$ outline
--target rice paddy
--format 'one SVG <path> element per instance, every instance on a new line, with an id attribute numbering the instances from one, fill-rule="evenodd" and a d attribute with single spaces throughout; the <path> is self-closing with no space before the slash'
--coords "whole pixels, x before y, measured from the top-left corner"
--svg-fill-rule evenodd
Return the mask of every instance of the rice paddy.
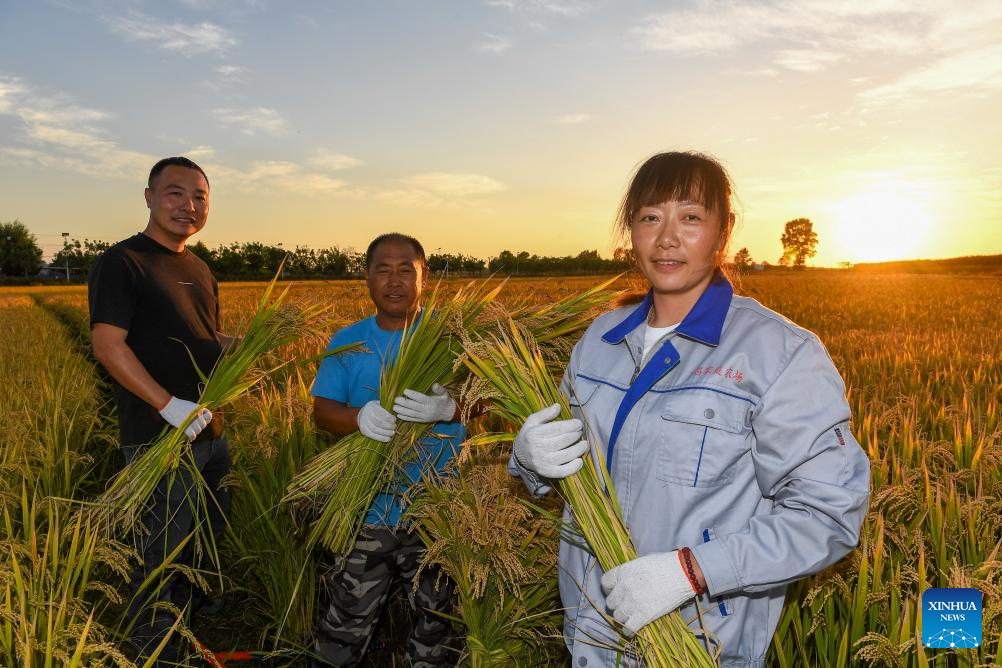
<path id="1" fill-rule="evenodd" d="M 873 490 L 860 548 L 830 569 L 791 587 L 767 661 L 769 667 L 924 666 L 971 668 L 1002 663 L 1002 340 L 999 335 L 1002 278 L 959 276 L 870 276 L 841 272 L 747 275 L 738 289 L 819 334 L 847 383 L 855 435 L 871 459 Z M 77 510 L 100 496 L 123 465 L 116 443 L 116 420 L 106 379 L 90 356 L 84 288 L 0 288 L 0 524 L 0 665 L 128 665 L 122 647 L 127 546 L 107 538 Z M 249 650 L 271 665 L 307 665 L 312 629 L 324 602 L 317 575 L 329 562 L 322 549 L 306 550 L 308 530 L 291 507 L 281 502 L 296 474 L 331 442 L 310 423 L 308 392 L 319 354 L 333 331 L 372 312 L 363 282 L 294 283 L 287 299 L 317 310 L 311 332 L 273 351 L 274 363 L 291 362 L 237 398 L 225 413 L 233 460 L 231 525 L 217 543 L 220 571 L 191 574 L 203 586 L 222 591 L 227 610 L 212 621 L 193 619 L 177 628 L 217 651 Z M 525 546 L 555 541 L 554 507 L 530 504 L 505 476 L 503 438 L 466 454 L 458 480 L 434 489 L 415 508 L 415 521 L 432 548 L 428 557 L 457 579 L 456 629 L 465 638 L 456 660 L 474 666 L 531 665 L 514 657 L 536 656 L 535 665 L 566 665 L 560 646 L 553 552 Z M 922 644 L 920 593 L 930 587 L 976 587 L 984 593 L 984 643 L 977 649 L 926 649 Z M 509 280 L 497 299 L 511 309 L 547 304 L 581 293 L 601 282 L 595 277 Z M 264 284 L 222 284 L 220 296 L 226 333 L 239 332 L 255 314 Z M 497 430 L 496 419 L 488 414 L 469 423 L 471 435 Z M 443 295 L 451 295 L 466 283 L 458 280 L 443 284 Z M 371 665 L 392 665 L 386 651 Z"/>

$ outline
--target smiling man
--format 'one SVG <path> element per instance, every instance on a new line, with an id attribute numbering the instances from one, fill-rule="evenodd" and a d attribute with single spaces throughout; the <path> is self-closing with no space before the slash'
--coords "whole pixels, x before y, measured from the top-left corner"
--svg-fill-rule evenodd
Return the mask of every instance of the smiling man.
<path id="1" fill-rule="evenodd" d="M 216 498 L 208 501 L 210 525 L 216 536 L 221 536 L 229 497 L 219 483 L 229 470 L 230 460 L 220 417 L 198 407 L 200 380 L 192 359 L 204 373 L 210 372 L 230 338 L 221 334 L 217 284 L 205 263 L 186 248 L 186 241 L 206 225 L 209 208 L 209 183 L 201 167 L 186 158 L 174 157 L 158 161 L 151 170 L 144 196 L 151 215 L 144 231 L 109 248 L 97 261 L 89 277 L 89 303 L 94 355 L 110 373 L 119 417 L 120 442 L 126 461 L 131 462 L 168 427 L 185 427 L 185 434 L 192 443 L 186 453 Z M 134 624 L 130 640 L 140 660 L 156 649 L 175 619 L 158 601 L 183 609 L 191 603 L 192 591 L 186 579 L 171 573 L 156 575 L 166 560 L 195 529 L 190 495 L 195 488 L 190 472 L 182 466 L 172 484 L 165 477 L 158 485 L 142 523 L 150 533 L 137 533 L 136 547 L 141 559 L 131 577 L 130 618 Z M 160 654 L 156 665 L 175 665 L 180 659 L 180 644 L 175 633 Z M 189 540 L 173 561 L 195 567 L 194 540 Z M 152 575 L 153 580 L 144 592 L 138 589 Z M 203 601 L 196 595 L 195 608 Z"/>
<path id="2" fill-rule="evenodd" d="M 406 527 L 399 527 L 404 495 L 410 484 L 435 471 L 442 471 L 465 435 L 457 405 L 444 388 L 434 385 L 430 395 L 407 389 L 396 400 L 391 413 L 379 404 L 381 368 L 396 359 L 404 328 L 420 315 L 420 299 L 428 277 L 424 248 L 415 238 L 392 232 L 373 239 L 366 252 L 366 282 L 377 313 L 334 333 L 330 348 L 361 341 L 367 351 L 326 358 L 320 366 L 313 388 L 315 425 L 322 430 L 341 436 L 357 430 L 376 441 L 389 442 L 394 435 L 398 420 L 433 423 L 432 435 L 421 440 L 419 458 L 408 465 L 393 483 L 379 492 L 367 513 L 355 547 L 325 579 L 332 598 L 329 609 L 319 625 L 316 644 L 317 665 L 356 666 L 362 660 L 393 583 L 402 582 L 415 615 L 405 665 L 420 668 L 454 665 L 445 647 L 451 625 L 439 615 L 450 599 L 452 587 L 443 582 L 436 583 L 437 571 L 424 568 L 416 589 L 411 586 L 424 552 L 420 538 Z"/>

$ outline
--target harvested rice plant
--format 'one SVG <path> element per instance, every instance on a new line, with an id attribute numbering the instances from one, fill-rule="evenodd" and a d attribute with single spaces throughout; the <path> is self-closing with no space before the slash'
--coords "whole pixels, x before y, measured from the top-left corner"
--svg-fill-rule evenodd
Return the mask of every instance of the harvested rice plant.
<path id="1" fill-rule="evenodd" d="M 832 568 L 791 587 L 769 655 L 769 667 L 971 667 L 1002 664 L 1002 338 L 999 333 L 1002 280 L 997 277 L 860 275 L 851 272 L 817 271 L 746 276 L 737 288 L 820 335 L 847 383 L 855 434 L 872 461 L 872 497 L 860 547 Z M 141 489 L 115 495 L 125 462 L 116 447 L 116 418 L 107 382 L 90 356 L 84 289 L 44 287 L 0 289 L 0 666 L 129 666 L 123 651 L 127 563 L 136 557 L 115 527 L 129 524 L 132 510 L 123 500 L 143 495 Z M 201 542 L 215 567 L 188 575 L 197 585 L 221 593 L 225 608 L 213 617 L 187 618 L 179 612 L 175 631 L 212 649 L 221 664 L 243 666 L 228 651 L 250 652 L 259 665 L 307 666 L 313 626 L 324 603 L 318 575 L 336 560 L 317 538 L 310 539 L 314 516 L 286 498 L 309 464 L 335 445 L 310 422 L 309 386 L 331 332 L 371 313 L 364 283 L 294 283 L 283 301 L 299 315 L 254 350 L 254 360 L 235 361 L 221 390 L 233 461 L 231 513 L 225 534 Z M 453 478 L 429 479 L 414 496 L 410 517 L 429 546 L 425 564 L 441 566 L 457 583 L 453 617 L 457 665 L 478 666 L 564 666 L 555 570 L 559 503 L 531 500 L 505 470 L 508 422 L 502 411 L 486 410 L 468 424 L 471 436 Z M 538 369 L 558 370 L 578 329 L 576 307 L 560 310 L 602 281 L 579 278 L 508 280 L 491 306 L 524 321 L 517 331 L 545 350 Z M 920 595 L 932 587 L 975 587 L 984 593 L 984 643 L 977 649 L 925 649 L 922 644 Z M 261 319 L 264 284 L 223 284 L 220 295 L 226 332 L 241 333 Z M 437 367 L 462 388 L 462 358 L 454 351 Z M 436 299 L 445 305 L 466 283 L 444 282 Z M 370 665 L 393 665 L 391 647 L 378 653 Z M 380 629 L 389 639 L 402 620 L 387 619 Z M 483 385 L 475 398 L 491 403 Z M 484 330 L 479 342 L 499 341 Z"/>

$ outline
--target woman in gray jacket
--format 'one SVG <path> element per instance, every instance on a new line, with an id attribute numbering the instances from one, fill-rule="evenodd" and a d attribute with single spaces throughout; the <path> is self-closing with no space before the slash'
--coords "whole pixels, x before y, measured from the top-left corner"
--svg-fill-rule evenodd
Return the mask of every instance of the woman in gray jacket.
<path id="1" fill-rule="evenodd" d="M 538 496 L 550 490 L 550 481 L 576 473 L 586 456 L 603 458 L 611 474 L 618 500 L 640 556 L 603 574 L 589 551 L 564 540 L 560 546 L 560 590 L 565 612 L 565 635 L 574 668 L 622 666 L 622 635 L 629 637 L 656 618 L 678 609 L 700 635 L 695 606 L 700 606 L 704 625 L 720 646 L 722 667 L 763 666 L 789 583 L 829 567 L 856 546 L 869 498 L 869 461 L 851 433 L 844 384 L 818 337 L 747 297 L 736 296 L 722 270 L 733 222 L 730 179 L 719 162 L 698 153 L 663 153 L 650 158 L 638 170 L 624 198 L 617 225 L 630 238 L 637 267 L 650 286 L 642 301 L 597 317 L 573 352 L 561 386 L 577 419 L 559 420 L 556 405 L 530 416 L 516 438 L 510 469 Z"/>

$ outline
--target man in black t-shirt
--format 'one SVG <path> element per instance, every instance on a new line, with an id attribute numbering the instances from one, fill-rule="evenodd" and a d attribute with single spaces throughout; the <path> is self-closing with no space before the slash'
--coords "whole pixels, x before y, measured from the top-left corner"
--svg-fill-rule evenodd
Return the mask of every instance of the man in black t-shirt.
<path id="1" fill-rule="evenodd" d="M 94 353 L 113 378 L 113 389 L 119 416 L 121 445 L 127 461 L 132 461 L 168 427 L 180 427 L 192 416 L 184 432 L 192 443 L 186 453 L 216 499 L 208 500 L 210 528 L 220 537 L 229 503 L 227 492 L 218 484 L 231 465 L 221 417 L 199 407 L 200 379 L 196 366 L 207 376 L 231 339 L 221 334 L 217 284 L 205 263 L 186 248 L 186 241 L 205 226 L 209 205 L 209 183 L 202 169 L 189 159 L 174 157 L 159 161 L 151 170 L 145 196 L 151 217 L 144 231 L 109 248 L 96 262 L 90 275 L 88 292 Z M 183 544 L 173 562 L 194 566 L 195 499 L 195 481 L 186 466 L 181 466 L 172 484 L 165 476 L 158 486 L 142 522 L 149 533 L 137 532 L 136 546 L 142 560 L 132 574 L 130 616 L 133 626 L 131 641 L 141 659 L 157 647 L 174 621 L 171 613 L 154 603 L 169 603 L 181 610 L 191 603 L 192 591 L 185 578 L 162 573 L 141 592 L 138 588 Z M 172 665 L 180 659 L 180 644 L 175 635 L 161 653 L 157 665 Z"/>

